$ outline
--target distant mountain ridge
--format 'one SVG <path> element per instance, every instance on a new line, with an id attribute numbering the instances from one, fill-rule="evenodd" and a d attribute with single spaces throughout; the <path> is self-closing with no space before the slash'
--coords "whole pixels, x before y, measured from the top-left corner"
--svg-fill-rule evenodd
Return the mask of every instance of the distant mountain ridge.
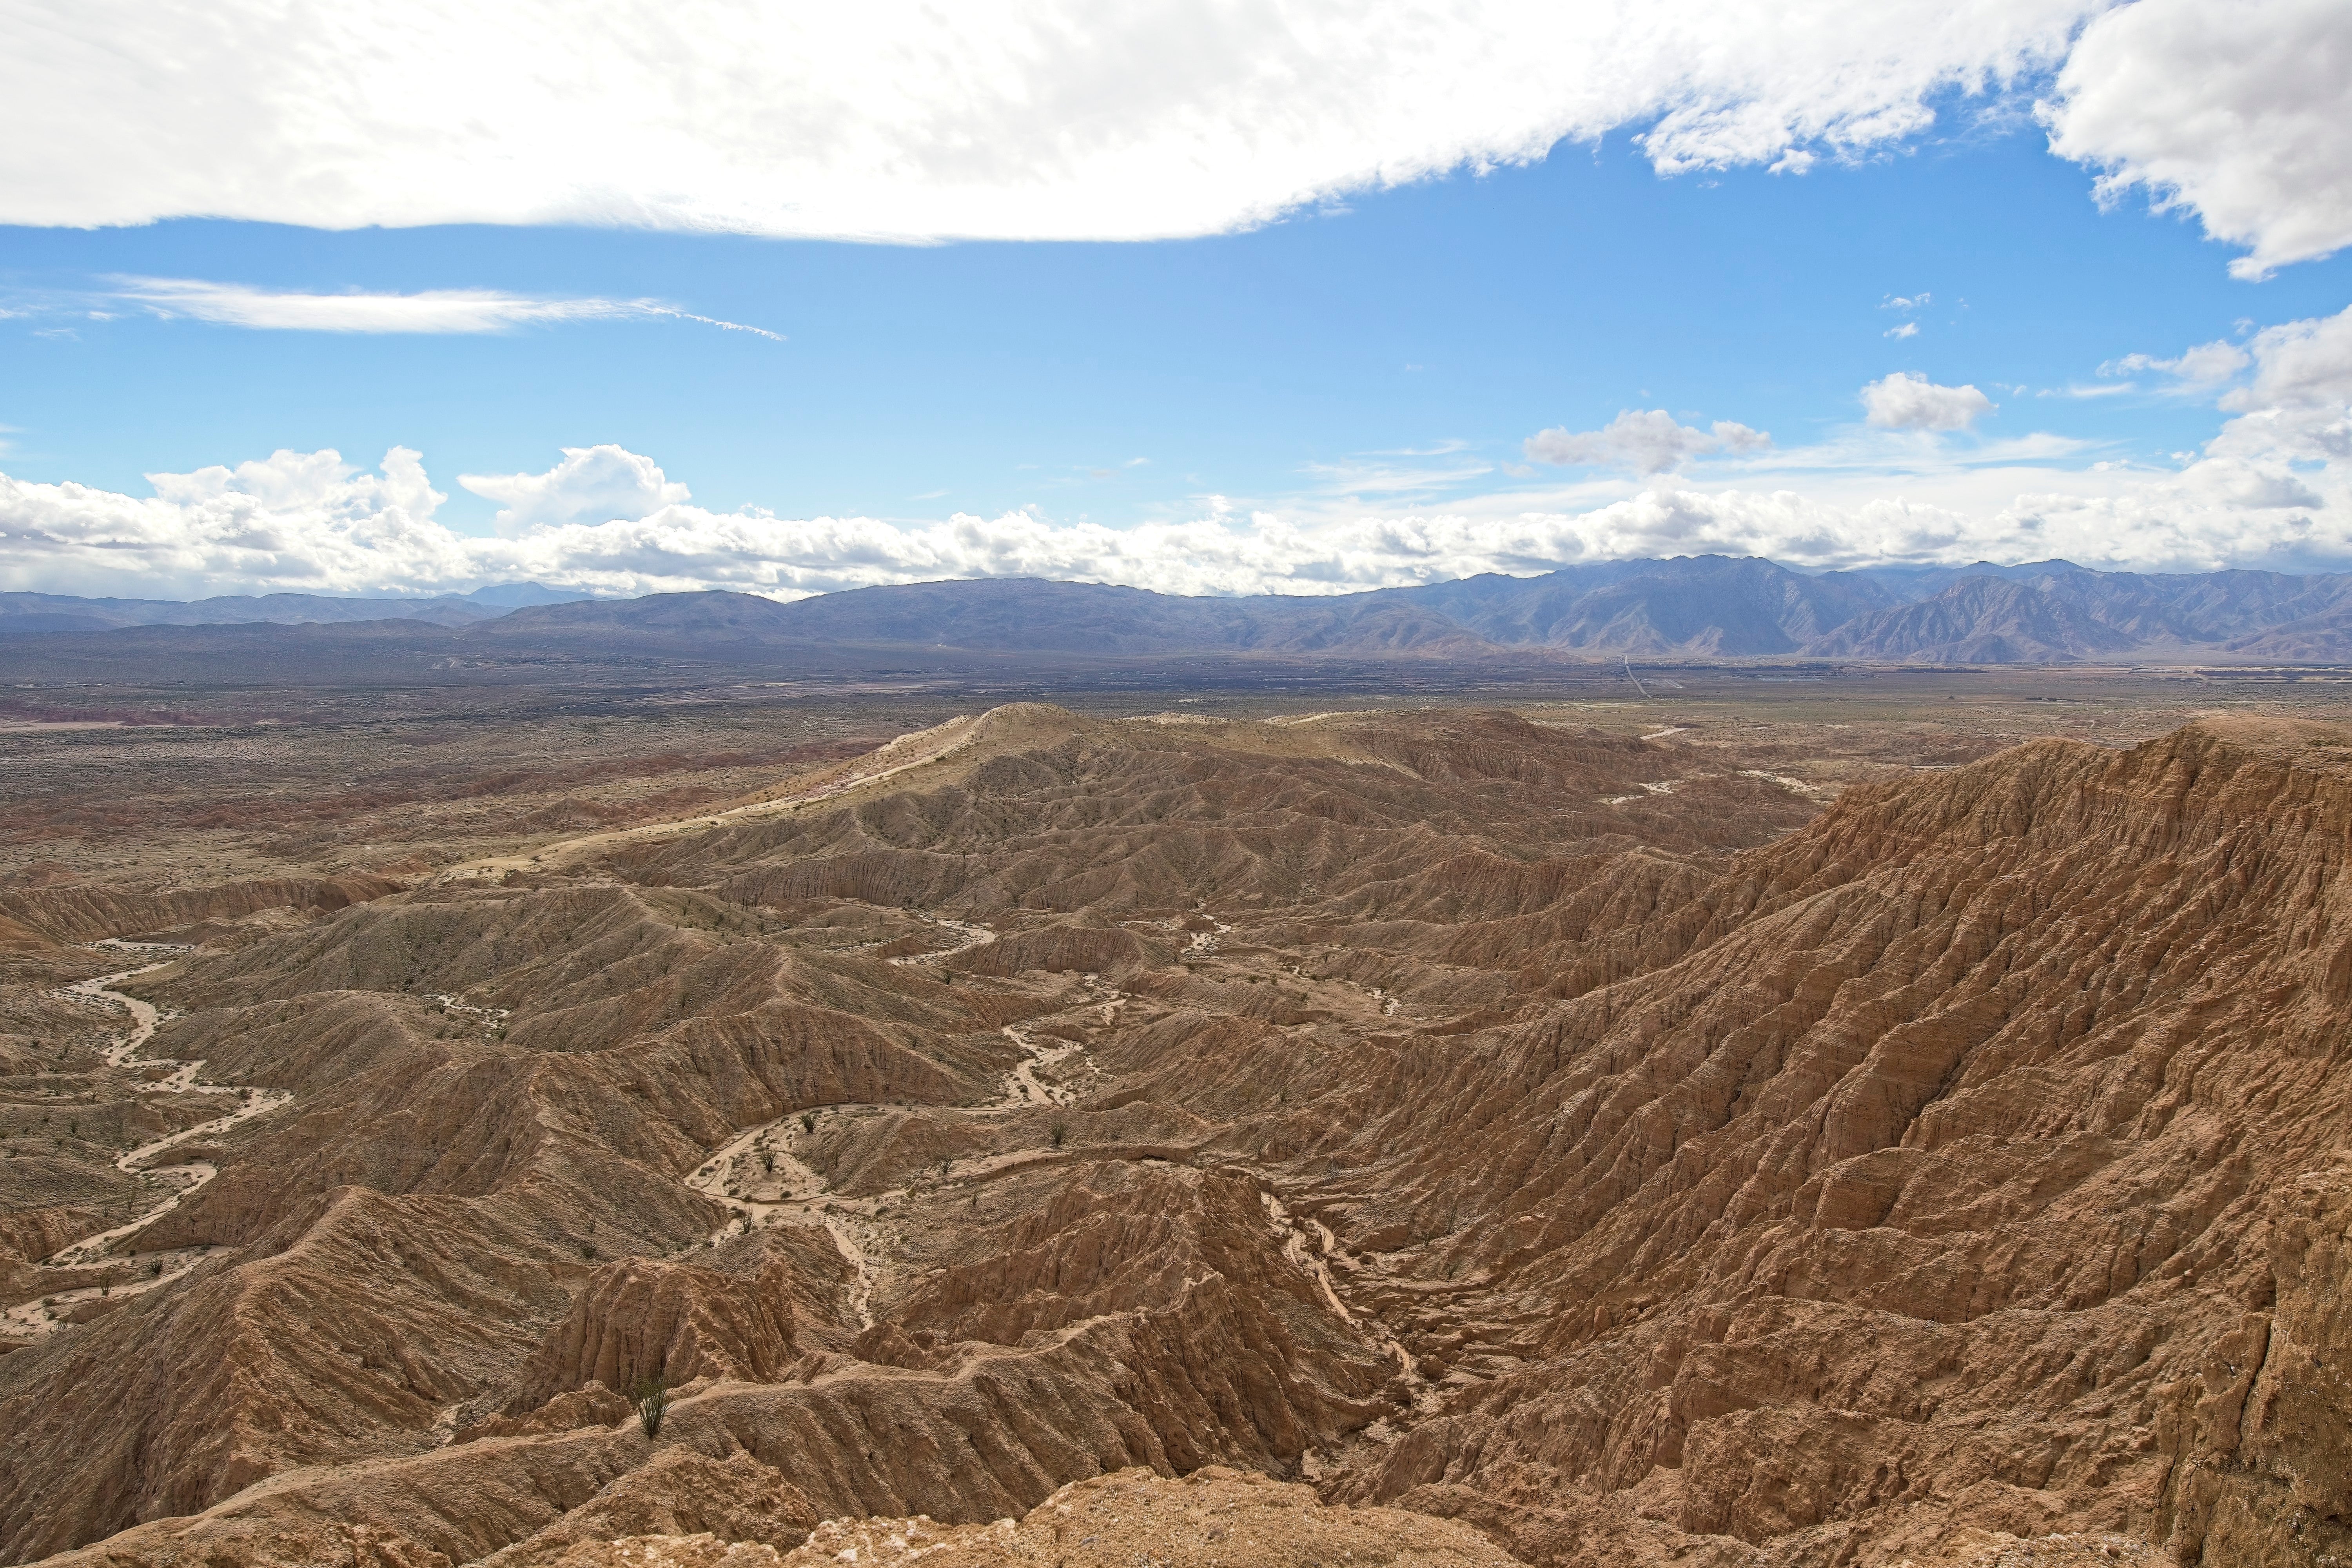
<path id="1" fill-rule="evenodd" d="M 480 628 L 485 637 L 520 637 L 593 626 L 611 634 L 706 634 L 715 640 L 1098 655 L 1190 652 L 1393 652 L 1477 654 L 1496 645 L 1436 612 L 1377 594 L 1327 597 L 1271 595 L 1240 598 L 1179 597 L 1128 587 L 1028 579 L 984 579 L 862 588 L 783 604 L 749 595 L 718 593 L 667 595 L 635 600 L 552 605 L 518 612 Z"/>
<path id="2" fill-rule="evenodd" d="M 364 645 L 454 659 L 561 657 L 582 650 L 655 658 L 725 658 L 763 665 L 890 654 L 917 658 L 937 652 L 1100 659 L 1190 656 L 1481 658 L 1514 655 L 2042 664 L 2156 656 L 2324 663 L 2352 659 L 2352 574 L 2301 574 L 2241 570 L 2172 575 L 2097 572 L 2065 562 L 1801 573 L 1760 558 L 1704 556 L 1579 564 L 1529 578 L 1497 575 L 1339 595 L 1176 596 L 1129 587 L 1027 578 L 962 580 L 853 589 L 786 604 L 752 595 L 711 590 L 623 599 L 571 598 L 532 584 L 429 599 L 371 600 L 284 595 L 193 603 L 0 593 L 0 634 L 26 652 L 34 640 L 98 653 L 126 627 L 149 655 L 173 645 L 170 627 L 196 632 L 189 647 L 236 646 L 247 657 L 278 645 L 321 653 Z"/>
<path id="3" fill-rule="evenodd" d="M 251 624 L 323 625 L 396 619 L 454 626 L 498 617 L 521 606 L 569 602 L 584 596 L 530 583 L 494 584 L 462 595 L 362 598 L 283 593 L 262 595 L 227 595 L 193 601 L 79 596 L 27 592 L 0 592 L 0 636 L 100 631 L 139 626 L 188 626 Z"/>
<path id="4" fill-rule="evenodd" d="M 1496 645 L 1651 655 L 1763 656 L 1801 652 L 1814 639 L 1859 616 L 1896 603 L 1889 590 L 1862 574 L 1803 574 L 1762 559 L 1704 556 L 1568 568 L 1531 579 L 1486 576 L 1429 586 L 1381 591 L 1381 595 L 1438 610 Z"/>

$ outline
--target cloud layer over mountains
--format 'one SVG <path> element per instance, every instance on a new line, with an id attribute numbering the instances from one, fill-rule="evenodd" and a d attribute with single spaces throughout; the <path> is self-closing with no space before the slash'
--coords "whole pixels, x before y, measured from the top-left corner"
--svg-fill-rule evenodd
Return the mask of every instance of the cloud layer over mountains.
<path id="1" fill-rule="evenodd" d="M 570 449 L 546 472 L 460 476 L 464 488 L 499 504 L 494 538 L 461 534 L 436 517 L 444 501 L 418 452 L 395 447 L 371 474 L 324 450 L 151 477 L 152 498 L 0 477 L 0 588 L 105 594 L 136 580 L 146 594 L 441 592 L 513 579 L 616 595 L 719 586 L 789 597 L 869 584 L 974 576 L 1030 575 L 1140 585 L 1180 594 L 1318 593 L 1446 580 L 1484 572 L 1534 573 L 1585 560 L 1719 552 L 1820 566 L 2066 558 L 2098 566 L 2152 570 L 2343 565 L 2352 551 L 2352 310 L 2140 363 L 2137 369 L 2171 375 L 2231 416 L 2202 452 L 2175 468 L 2055 465 L 2064 444 L 1990 443 L 1952 432 L 1990 404 L 1980 391 L 1895 375 L 1863 389 L 1869 426 L 1811 449 L 1773 450 L 1761 432 L 1725 420 L 1703 431 L 1658 412 L 1626 414 L 1599 432 L 1546 431 L 1528 441 L 1528 455 L 1553 462 L 1611 465 L 1633 473 L 1498 493 L 1442 507 L 1383 507 L 1346 497 L 1249 503 L 1204 496 L 1192 516 L 1122 528 L 1058 521 L 1034 510 L 906 523 L 863 517 L 787 519 L 761 509 L 713 512 L 647 457 L 609 446 Z M 1706 465 L 1668 482 L 1665 470 L 1701 460 Z"/>
<path id="2" fill-rule="evenodd" d="M 1670 0 L 1353 6 L 1307 0 L 1123 8 L 982 0 L 941 11 L 911 0 L 814 9 L 720 0 L 476 6 L 430 0 L 295 8 L 240 0 L 181 14 L 127 0 L 20 0 L 1 63 L 0 223 L 87 226 L 199 215 L 336 227 L 460 223 L 582 223 L 864 238 L 1139 238 L 1227 231 L 1353 191 L 1541 156 L 1555 144 L 1631 129 L 1662 174 L 1754 163 L 1784 169 L 1891 148 L 1933 124 L 1939 100 L 2055 81 L 2038 107 L 2057 153 L 2101 172 L 2103 187 L 2193 210 L 2253 275 L 2352 241 L 2352 168 L 2339 128 L 2352 113 L 2341 8 L 2329 0 L 2149 0 L 2114 9 L 2097 0 L 1841 0 L 1797 9 Z"/>

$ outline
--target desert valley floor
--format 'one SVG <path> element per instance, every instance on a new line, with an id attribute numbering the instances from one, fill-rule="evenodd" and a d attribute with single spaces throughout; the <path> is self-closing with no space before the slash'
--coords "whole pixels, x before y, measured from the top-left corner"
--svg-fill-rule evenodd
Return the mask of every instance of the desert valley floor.
<path id="1" fill-rule="evenodd" d="M 0 1560 L 105 1565 L 797 1563 L 1654 1564 L 2333 1563 L 2352 1549 L 2352 706 L 2339 671 L 1813 669 L 1615 670 L 1495 691 L 1093 690 L 1045 701 L 940 688 L 186 691 L 0 706 Z"/>

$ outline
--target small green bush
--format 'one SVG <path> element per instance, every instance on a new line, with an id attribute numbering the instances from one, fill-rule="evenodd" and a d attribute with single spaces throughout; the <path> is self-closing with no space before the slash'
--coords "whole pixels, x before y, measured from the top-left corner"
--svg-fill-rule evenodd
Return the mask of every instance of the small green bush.
<path id="1" fill-rule="evenodd" d="M 633 1391 L 632 1399 L 640 1418 L 642 1431 L 649 1439 L 656 1436 L 665 1416 L 668 1401 L 668 1387 L 662 1378 L 656 1375 L 639 1379 Z"/>

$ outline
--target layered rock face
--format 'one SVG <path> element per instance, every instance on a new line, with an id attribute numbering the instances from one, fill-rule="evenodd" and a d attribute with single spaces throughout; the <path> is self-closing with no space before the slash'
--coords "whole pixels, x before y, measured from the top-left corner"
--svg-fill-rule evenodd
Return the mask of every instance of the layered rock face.
<path id="1" fill-rule="evenodd" d="M 285 1100 L 178 1149 L 219 1173 L 75 1268 L 16 1265 L 18 1294 L 107 1289 L 105 1310 L 31 1311 L 0 1369 L 0 1542 L 12 1562 L 788 1562 L 819 1520 L 940 1521 L 972 1563 L 1042 1561 L 1033 1510 L 1065 1485 L 1137 1467 L 1171 1477 L 1223 1466 L 1313 1486 L 1326 1503 L 1419 1515 L 1435 1545 L 1276 1489 L 1247 1494 L 1327 1561 L 1790 1563 L 1993 1562 L 2057 1533 L 2050 1556 L 2319 1564 L 2345 1552 L 2352 1161 L 2340 1044 L 2352 1019 L 2351 770 L 2306 734 L 2196 728 L 2127 753 L 2055 741 L 1814 804 L 1715 754 L 1475 715 L 1359 716 L 1282 725 L 1090 721 L 1028 707 L 799 798 L 362 899 L 293 931 L 197 950 L 115 987 L 175 1009 L 143 1050 Z"/>

